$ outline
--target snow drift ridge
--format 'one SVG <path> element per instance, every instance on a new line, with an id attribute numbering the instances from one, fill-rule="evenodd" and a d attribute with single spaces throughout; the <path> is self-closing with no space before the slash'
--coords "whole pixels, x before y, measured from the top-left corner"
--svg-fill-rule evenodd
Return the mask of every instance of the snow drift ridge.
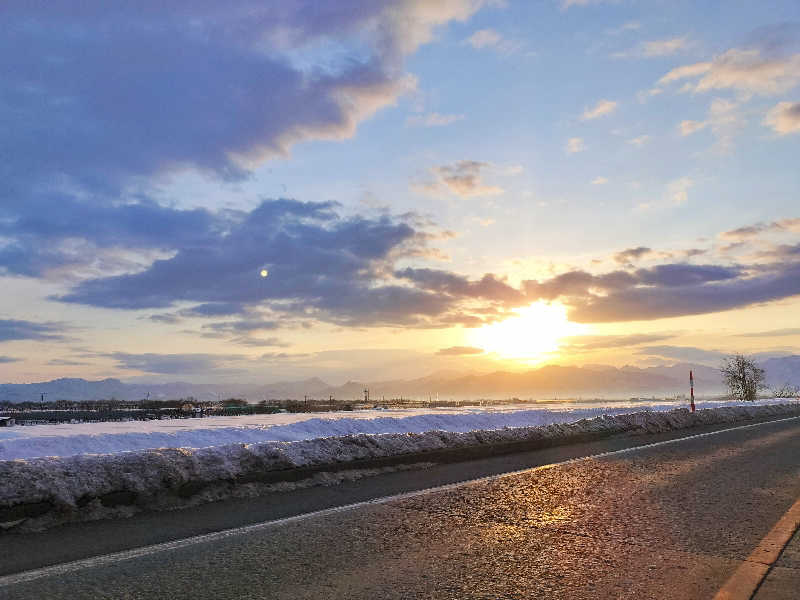
<path id="1" fill-rule="evenodd" d="M 744 420 L 777 418 L 800 415 L 800 403 L 760 406 L 744 406 L 707 409 L 692 413 L 685 409 L 662 412 L 640 412 L 541 426 L 458 432 L 430 431 L 422 433 L 363 434 L 295 441 L 228 445 L 196 449 L 169 448 L 103 455 L 81 455 L 66 457 L 0 461 L 0 523 L 16 523 L 28 519 L 46 526 L 68 521 L 98 518 L 106 509 L 123 506 L 145 509 L 179 507 L 197 501 L 199 492 L 214 488 L 214 499 L 233 495 L 237 486 L 258 482 L 295 481 L 323 471 L 381 467 L 429 460 L 444 452 L 456 453 L 505 444 L 547 446 L 629 432 L 654 433 L 707 425 L 731 423 Z"/>

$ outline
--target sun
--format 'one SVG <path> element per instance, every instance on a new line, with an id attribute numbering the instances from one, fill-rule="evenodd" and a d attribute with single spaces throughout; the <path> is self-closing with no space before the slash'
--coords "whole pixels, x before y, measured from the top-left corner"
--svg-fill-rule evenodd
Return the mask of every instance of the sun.
<path id="1" fill-rule="evenodd" d="M 482 348 L 487 352 L 496 354 L 502 358 L 534 363 L 557 351 L 559 347 L 559 340 L 564 337 L 584 333 L 586 326 L 570 322 L 567 317 L 566 307 L 558 303 L 548 303 L 540 301 L 525 307 L 514 309 L 516 316 L 471 331 L 470 344 Z"/>

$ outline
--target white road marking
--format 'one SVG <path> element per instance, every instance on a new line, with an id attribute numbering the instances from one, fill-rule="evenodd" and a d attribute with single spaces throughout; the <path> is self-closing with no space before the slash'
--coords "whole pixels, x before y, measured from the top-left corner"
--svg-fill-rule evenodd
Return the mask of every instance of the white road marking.
<path id="1" fill-rule="evenodd" d="M 213 542 L 306 520 L 356 510 L 360 508 L 387 503 L 496 480 L 523 474 L 605 457 L 623 455 L 643 450 L 721 434 L 727 432 L 800 419 L 798 416 L 740 426 L 709 432 L 584 456 L 539 466 L 423 489 L 320 510 L 275 520 L 233 528 L 212 533 L 74 561 L 0 577 L 0 588 L 36 580 L 41 578 L 63 575 L 85 569 L 109 565 L 155 554 L 179 549 L 205 543 Z"/>

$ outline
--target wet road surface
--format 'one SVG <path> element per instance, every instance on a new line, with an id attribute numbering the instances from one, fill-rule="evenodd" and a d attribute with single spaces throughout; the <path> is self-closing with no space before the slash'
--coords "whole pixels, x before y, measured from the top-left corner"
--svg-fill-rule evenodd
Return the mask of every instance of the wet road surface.
<path id="1" fill-rule="evenodd" d="M 0 598 L 477 598 L 710 598 L 800 494 L 800 420 L 751 427 L 612 456 L 541 469 L 400 500 L 286 523 L 253 532 L 0 588 Z M 58 532 L 49 533 L 49 543 L 58 544 Z M 758 593 L 768 593 L 767 582 Z"/>

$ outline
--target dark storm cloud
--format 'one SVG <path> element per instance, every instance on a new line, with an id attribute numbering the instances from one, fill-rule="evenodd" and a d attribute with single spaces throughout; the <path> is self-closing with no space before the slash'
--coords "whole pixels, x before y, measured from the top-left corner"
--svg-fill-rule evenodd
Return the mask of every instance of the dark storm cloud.
<path id="1" fill-rule="evenodd" d="M 391 101 L 401 92 L 405 83 L 401 65 L 404 26 L 424 30 L 451 18 L 445 9 L 427 21 L 422 11 L 407 14 L 407 26 L 391 12 L 408 8 L 401 2 L 338 2 L 334 8 L 302 2 L 259 2 L 243 0 L 216 7 L 211 3 L 178 2 L 124 6 L 97 1 L 82 2 L 20 3 L 4 8 L 4 34 L 0 42 L 0 68 L 4 105 L 4 145 L 15 150 L 4 164 L 7 174 L 30 177 L 58 172 L 94 186 L 112 186 L 131 174 L 147 174 L 189 165 L 229 178 L 242 177 L 247 170 L 243 157 L 286 153 L 291 144 L 308 138 L 341 138 L 351 135 L 358 121 Z M 292 64 L 288 53 L 310 42 L 339 37 L 343 43 L 357 34 L 362 43 L 359 59 L 343 60 L 326 68 L 306 69 Z"/>
<path id="2" fill-rule="evenodd" d="M 638 282 L 642 284 L 663 287 L 671 287 L 703 284 L 709 282 L 728 280 L 736 278 L 741 272 L 740 268 L 711 265 L 694 265 L 678 263 L 658 265 L 648 269 L 640 269 L 635 272 Z"/>
<path id="3" fill-rule="evenodd" d="M 524 281 L 523 286 L 529 300 L 561 300 L 568 306 L 570 319 L 580 322 L 605 322 L 646 320 L 716 312 L 786 298 L 800 294 L 800 263 L 789 261 L 755 266 L 692 265 L 684 263 L 671 263 L 633 271 L 615 271 L 598 275 L 579 270 L 567 272 L 543 281 Z"/>
<path id="4" fill-rule="evenodd" d="M 264 202 L 208 244 L 179 249 L 171 258 L 158 260 L 142 272 L 85 280 L 59 299 L 63 301 L 112 308 L 134 309 L 170 307 L 179 302 L 199 302 L 199 306 L 189 310 L 205 315 L 230 313 L 247 305 L 266 304 L 279 311 L 349 324 L 415 324 L 442 315 L 451 308 L 454 298 L 422 289 L 416 289 L 387 282 L 393 261 L 404 254 L 423 254 L 429 237 L 404 222 L 389 216 L 340 218 L 333 203 L 306 203 L 283 199 Z M 243 320 L 208 325 L 210 331 L 240 332 L 265 328 L 265 322 Z M 473 286 L 480 293 L 509 293 L 510 288 L 490 276 Z M 258 272 L 266 266 L 270 275 L 263 279 Z"/>
<path id="5" fill-rule="evenodd" d="M 591 295 L 572 300 L 569 313 L 570 318 L 579 322 L 604 322 L 646 320 L 717 312 L 790 297 L 800 294 L 800 264 L 796 264 L 776 265 L 773 271 L 747 277 L 727 278 L 721 281 L 698 282 L 664 287 L 634 287 L 613 292 L 603 296 Z"/>
<path id="6" fill-rule="evenodd" d="M 717 312 L 790 297 L 800 294 L 800 262 L 789 260 L 756 265 L 729 265 L 670 263 L 632 270 L 618 270 L 597 274 L 582 270 L 569 271 L 541 281 L 523 280 L 520 291 L 490 273 L 479 280 L 471 280 L 461 275 L 443 270 L 406 268 L 395 272 L 395 276 L 411 281 L 418 287 L 450 298 L 454 305 L 458 302 L 478 299 L 487 303 L 496 310 L 500 307 L 509 308 L 537 301 L 560 301 L 567 305 L 570 320 L 581 322 L 608 322 L 656 319 Z M 470 323 L 465 318 L 464 323 L 475 327 L 486 319 Z M 789 257 L 790 253 L 784 249 L 782 256 Z"/>
<path id="7" fill-rule="evenodd" d="M 4 29 L 0 41 L 0 236 L 0 271 L 39 278 L 52 271 L 97 265 L 112 248 L 171 251 L 208 245 L 229 225 L 230 215 L 163 207 L 149 199 L 148 193 L 159 176 L 189 169 L 226 180 L 246 178 L 251 168 L 268 156 L 286 155 L 293 144 L 309 139 L 342 139 L 353 135 L 358 124 L 414 86 L 404 69 L 403 58 L 429 39 L 437 26 L 468 18 L 483 3 L 464 0 L 429 6 L 409 0 L 344 0 L 334 3 L 235 0 L 231 2 L 110 3 L 93 0 L 78 3 L 55 0 L 48 2 L 5 2 L 0 7 Z M 129 258 L 113 265 L 117 272 L 132 271 Z"/>
<path id="8" fill-rule="evenodd" d="M 6 320 L 0 319 L 0 342 L 20 340 L 54 341 L 63 340 L 63 326 L 56 323 L 38 323 L 22 320 Z"/>
<path id="9" fill-rule="evenodd" d="M 512 305 L 518 305 L 524 302 L 524 298 L 520 291 L 512 287 L 492 274 L 486 274 L 480 280 L 472 281 L 465 277 L 448 271 L 424 268 L 408 268 L 395 272 L 396 277 L 412 281 L 420 288 L 433 291 L 447 293 L 454 297 L 469 298 L 480 298 L 497 301 L 506 302 Z"/>

